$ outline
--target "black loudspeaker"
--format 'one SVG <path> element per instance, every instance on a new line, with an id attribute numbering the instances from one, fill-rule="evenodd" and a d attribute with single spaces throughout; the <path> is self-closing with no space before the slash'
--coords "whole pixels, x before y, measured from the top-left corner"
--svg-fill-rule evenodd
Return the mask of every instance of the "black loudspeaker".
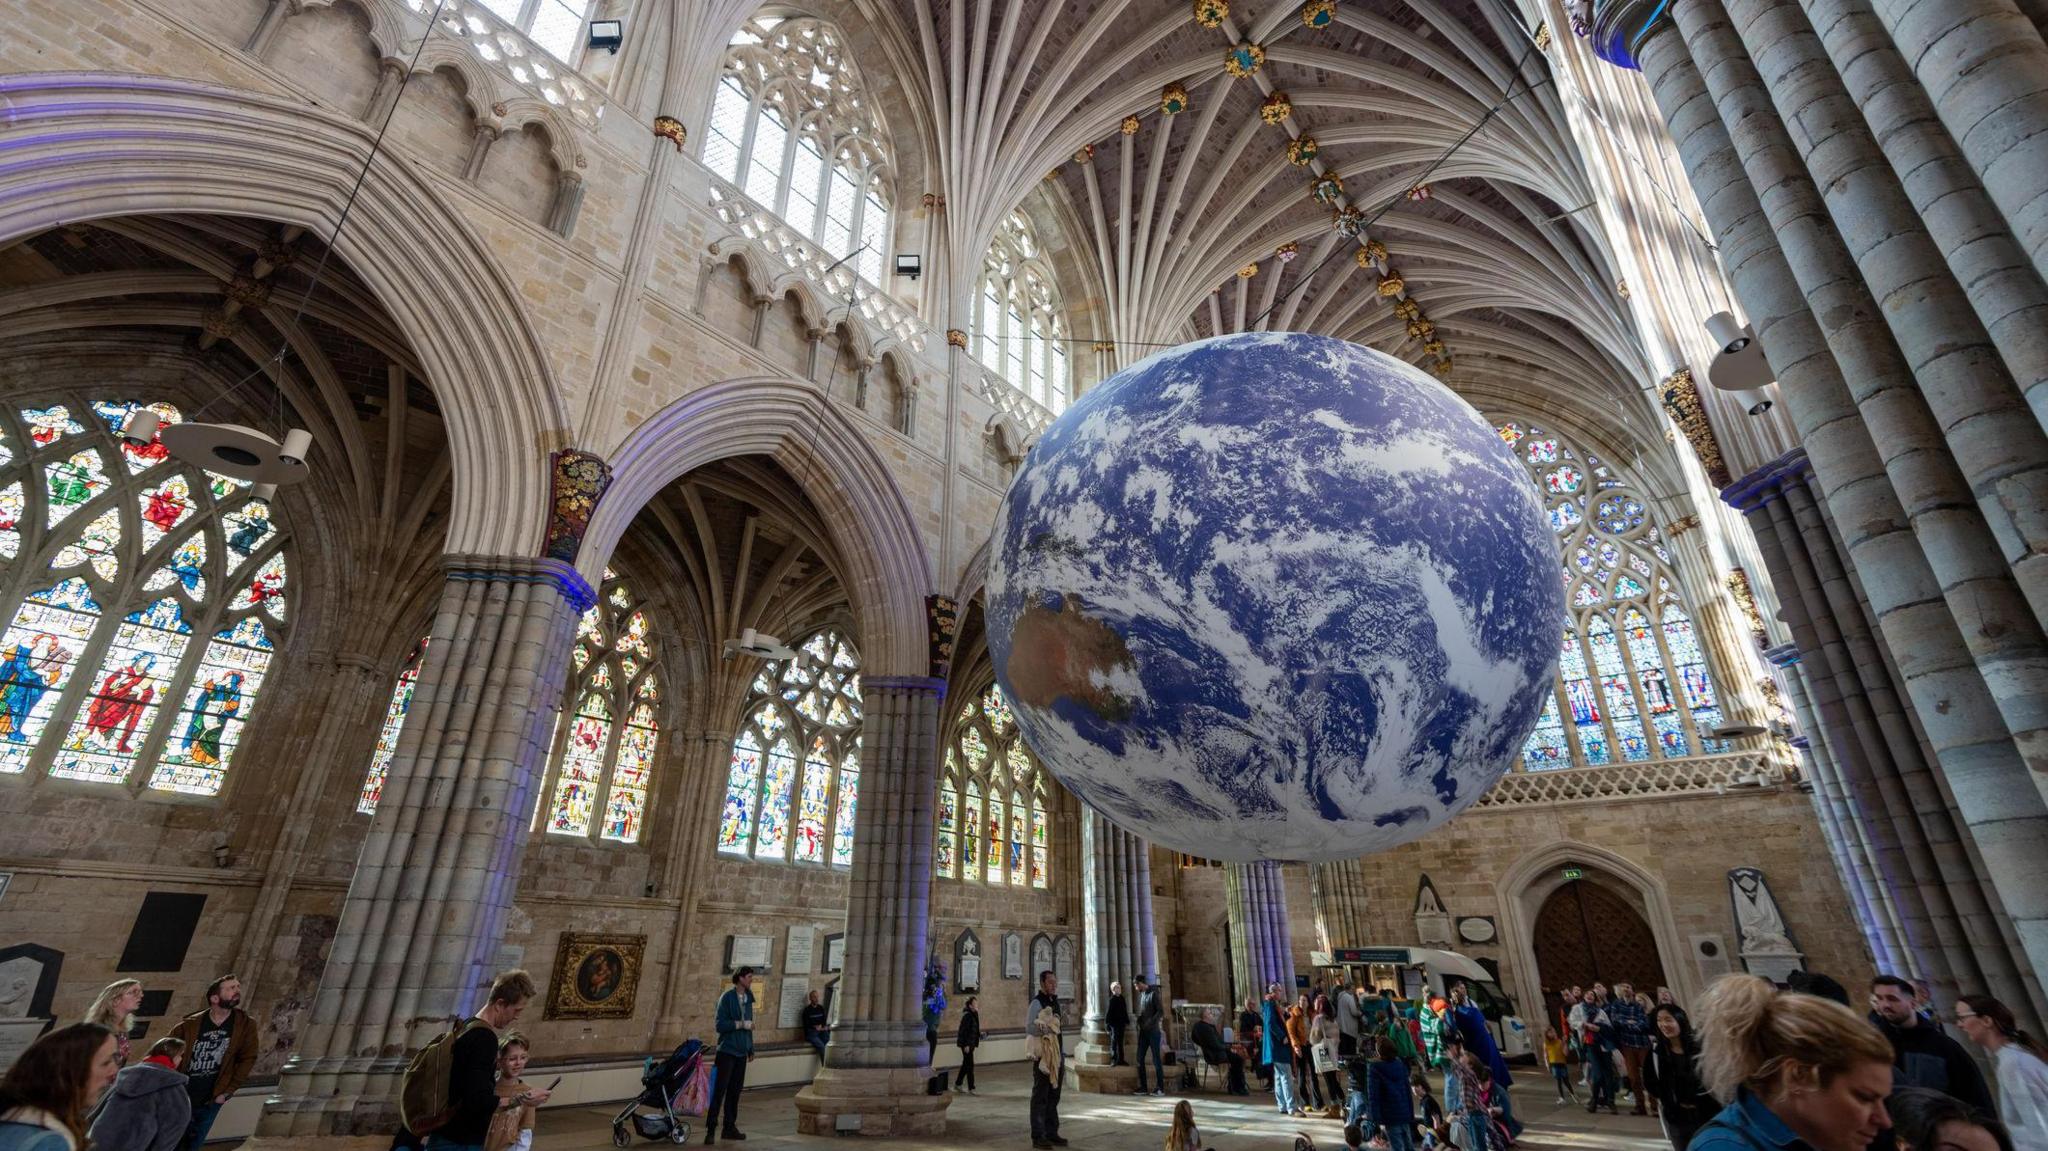
<path id="1" fill-rule="evenodd" d="M 146 893 L 117 966 L 117 972 L 175 972 L 181 969 L 207 898 L 206 894 L 150 891 Z"/>
<path id="2" fill-rule="evenodd" d="M 934 1096 L 943 1095 L 948 1091 L 950 1075 L 950 1070 L 941 1070 L 932 1075 L 927 1081 L 927 1094 Z"/>

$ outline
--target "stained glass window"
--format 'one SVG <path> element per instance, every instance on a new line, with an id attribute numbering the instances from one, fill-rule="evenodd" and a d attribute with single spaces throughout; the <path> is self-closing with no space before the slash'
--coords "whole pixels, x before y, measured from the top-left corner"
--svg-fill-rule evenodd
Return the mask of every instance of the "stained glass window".
<path id="1" fill-rule="evenodd" d="M 649 622 L 628 582 L 607 567 L 596 600 L 579 618 L 571 652 L 572 671 L 564 704 L 566 718 L 557 727 L 542 799 L 547 834 L 636 843 L 642 831 L 660 743 L 660 689 L 648 640 Z"/>
<path id="2" fill-rule="evenodd" d="M 946 780 L 940 792 L 940 843 L 959 832 L 958 877 L 995 884 L 1046 887 L 1048 880 L 1049 836 L 1045 803 L 1045 781 L 1034 757 L 1023 742 L 1012 711 L 998 688 L 992 686 L 963 703 L 955 714 L 946 755 Z M 942 878 L 955 878 L 950 847 L 943 851 L 937 873 Z M 966 800 L 956 817 L 954 790 L 964 778 Z"/>
<path id="3" fill-rule="evenodd" d="M 251 499 L 246 486 L 172 460 L 160 440 L 128 446 L 117 432 L 142 401 L 67 397 L 46 404 L 0 411 L 0 562 L 35 564 L 13 574 L 8 628 L 0 641 L 0 774 L 42 771 L 59 778 L 118 785 L 142 777 L 152 789 L 210 797 L 220 792 L 283 633 L 291 569 L 283 535 L 268 505 Z M 158 401 L 147 405 L 166 425 L 183 420 L 177 407 Z M 239 530 L 260 519 L 260 533 Z"/>
<path id="4" fill-rule="evenodd" d="M 844 637 L 830 630 L 815 633 L 798 646 L 795 659 L 765 662 L 751 683 L 744 720 L 734 740 L 718 843 L 720 853 L 763 861 L 847 867 L 852 863 L 858 796 L 861 705 L 858 655 Z M 806 748 L 800 760 L 796 748 Z"/>
<path id="5" fill-rule="evenodd" d="M 1726 750 L 1710 733 L 1722 723 L 1711 673 L 1684 605 L 1681 582 L 1646 502 L 1612 466 L 1563 436 L 1522 420 L 1499 421 L 1499 433 L 1525 463 L 1557 538 L 1571 615 L 1562 642 L 1557 690 L 1522 749 L 1521 767 L 1530 770 L 1693 755 Z"/>
<path id="6" fill-rule="evenodd" d="M 791 18 L 758 17 L 745 23 L 730 41 L 701 156 L 707 168 L 760 206 L 780 216 L 792 229 L 825 248 L 827 263 L 852 254 L 862 241 L 868 244 L 851 263 L 851 269 L 872 284 L 880 284 L 888 232 L 887 184 L 891 167 L 889 139 L 855 62 L 835 24 L 805 15 Z"/>
<path id="7" fill-rule="evenodd" d="M 360 792 L 356 810 L 363 814 L 374 814 L 412 701 L 418 676 L 428 642 L 423 637 L 413 648 L 401 670 L 391 697 L 370 766 Z"/>
<path id="8" fill-rule="evenodd" d="M 958 872 L 957 859 L 959 823 L 959 791 L 956 783 L 957 761 L 949 754 L 947 760 L 947 773 L 940 790 L 939 818 L 939 831 L 936 843 L 936 871 L 941 878 L 954 878 Z"/>

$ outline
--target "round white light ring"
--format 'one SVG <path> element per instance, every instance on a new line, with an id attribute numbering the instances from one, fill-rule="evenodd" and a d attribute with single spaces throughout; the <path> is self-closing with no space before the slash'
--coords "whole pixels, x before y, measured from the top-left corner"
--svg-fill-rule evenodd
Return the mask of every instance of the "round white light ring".
<path id="1" fill-rule="evenodd" d="M 1716 355 L 1709 368 L 1709 384 L 1718 390 L 1738 392 L 1758 390 L 1773 382 L 1775 377 L 1759 342 L 1753 340 L 1739 352 Z"/>
<path id="2" fill-rule="evenodd" d="M 253 483 L 288 485 L 302 481 L 310 473 L 303 461 L 289 461 L 281 457 L 279 442 L 259 431 L 236 425 L 187 422 L 164 427 L 159 434 L 160 441 L 174 457 L 208 471 Z"/>

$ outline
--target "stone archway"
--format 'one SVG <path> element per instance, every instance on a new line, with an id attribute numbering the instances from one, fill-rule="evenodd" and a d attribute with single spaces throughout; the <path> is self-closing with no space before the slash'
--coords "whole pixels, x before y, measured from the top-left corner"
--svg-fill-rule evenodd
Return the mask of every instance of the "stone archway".
<path id="1" fill-rule="evenodd" d="M 252 217 L 303 227 L 333 242 L 334 253 L 366 286 L 419 359 L 421 371 L 442 407 L 454 475 L 447 552 L 528 557 L 539 553 L 549 504 L 549 450 L 563 445 L 570 432 L 550 368 L 513 286 L 482 242 L 412 165 L 384 155 L 349 209 L 347 229 L 335 226 L 368 157 L 374 136 L 370 126 L 298 101 L 184 80 L 133 75 L 41 73 L 6 77 L 0 88 L 9 115 L 0 128 L 0 151 L 9 162 L 0 175 L 0 245 L 49 227 L 110 217 L 160 214 Z"/>
<path id="2" fill-rule="evenodd" d="M 1502 875 L 1495 888 L 1501 913 L 1502 943 L 1512 963 L 1513 994 L 1531 1022 L 1544 1001 L 1545 978 L 1537 949 L 1537 934 L 1544 910 L 1557 893 L 1576 882 L 1599 888 L 1594 900 L 1611 899 L 1629 911 L 1647 930 L 1650 948 L 1658 958 L 1666 982 L 1684 1003 L 1694 1001 L 1703 988 L 1695 970 L 1687 963 L 1668 894 L 1661 879 L 1633 861 L 1610 850 L 1575 841 L 1560 840 L 1532 850 Z"/>

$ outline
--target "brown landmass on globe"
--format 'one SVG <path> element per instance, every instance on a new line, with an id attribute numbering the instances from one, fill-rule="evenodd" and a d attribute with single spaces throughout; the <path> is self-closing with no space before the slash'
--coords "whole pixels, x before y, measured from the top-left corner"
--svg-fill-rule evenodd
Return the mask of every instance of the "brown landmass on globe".
<path id="1" fill-rule="evenodd" d="M 1079 596 L 1067 595 L 1056 611 L 1033 599 L 1014 626 L 1007 669 L 1009 684 L 1019 704 L 1048 710 L 1060 696 L 1075 700 L 1106 721 L 1120 721 L 1130 716 L 1130 702 L 1094 681 L 1092 674 L 1131 664 L 1131 655 L 1122 637 L 1105 623 L 1087 616 Z"/>

